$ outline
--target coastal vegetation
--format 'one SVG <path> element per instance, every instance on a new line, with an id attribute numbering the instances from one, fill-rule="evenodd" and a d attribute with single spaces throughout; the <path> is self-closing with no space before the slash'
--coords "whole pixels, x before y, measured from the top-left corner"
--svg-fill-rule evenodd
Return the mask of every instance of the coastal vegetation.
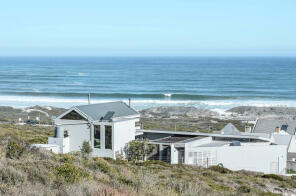
<path id="1" fill-rule="evenodd" d="M 266 175 L 260 173 L 245 171 L 232 171 L 222 167 L 217 166 L 208 168 L 184 165 L 170 165 L 163 162 L 155 161 L 128 161 L 121 159 L 117 160 L 98 158 L 92 158 L 88 156 L 84 156 L 79 152 L 61 155 L 53 154 L 51 152 L 29 147 L 38 139 L 38 141 L 45 141 L 52 131 L 51 127 L 4 125 L 0 125 L 0 195 L 93 195 L 106 196 L 129 195 L 244 195 L 279 195 L 289 193 L 296 194 L 296 178 L 274 175 Z M 89 152 L 86 144 L 85 146 L 85 153 Z"/>

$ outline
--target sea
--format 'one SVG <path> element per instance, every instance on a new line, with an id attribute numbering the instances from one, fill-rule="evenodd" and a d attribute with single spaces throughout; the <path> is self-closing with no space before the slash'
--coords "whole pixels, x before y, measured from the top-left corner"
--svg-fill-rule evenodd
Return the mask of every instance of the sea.
<path id="1" fill-rule="evenodd" d="M 91 103 L 97 103 L 113 101 L 123 101 L 128 102 L 129 97 L 133 107 L 139 110 L 151 107 L 166 106 L 193 106 L 198 108 L 209 109 L 222 113 L 235 106 L 287 106 L 296 107 L 296 57 L 0 57 L 0 106 L 24 107 L 37 105 L 44 106 L 52 106 L 68 108 L 75 105 L 87 104 L 89 92 L 91 96 Z"/>

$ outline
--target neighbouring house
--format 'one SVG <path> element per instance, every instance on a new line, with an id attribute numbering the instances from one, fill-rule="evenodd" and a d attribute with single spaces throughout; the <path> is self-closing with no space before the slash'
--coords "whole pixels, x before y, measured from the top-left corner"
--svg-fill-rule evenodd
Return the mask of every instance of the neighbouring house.
<path id="1" fill-rule="evenodd" d="M 286 120 L 268 119 L 258 119 L 256 122 L 252 132 L 255 133 L 265 133 L 269 134 L 275 132 L 275 131 L 278 132 L 282 131 L 287 133 L 291 135 L 295 135 L 296 133 L 296 120 Z"/>
<path id="2" fill-rule="evenodd" d="M 252 131 L 252 134 L 261 136 L 269 139 L 276 144 L 283 145 L 287 146 L 287 169 L 296 171 L 296 120 L 292 120 L 262 119 L 258 119 Z"/>
<path id="3" fill-rule="evenodd" d="M 147 159 L 164 161 L 172 164 L 186 164 L 207 167 L 216 165 L 220 165 L 233 170 L 242 170 L 242 169 L 267 173 L 285 174 L 287 165 L 287 146 L 283 145 L 277 145 L 267 138 L 250 134 L 245 134 L 238 131 L 232 124 L 229 124 L 222 129 L 220 133 L 210 133 L 171 131 L 141 130 L 137 131 L 141 133 L 136 137 L 150 139 L 150 143 L 158 145 L 158 150 L 152 154 Z"/>
<path id="4" fill-rule="evenodd" d="M 55 145 L 59 146 L 59 153 L 65 153 L 77 151 L 80 151 L 84 141 L 88 141 L 93 150 L 91 156 L 107 157 L 114 158 L 123 153 L 124 146 L 129 142 L 135 139 L 136 126 L 135 125 L 139 120 L 140 116 L 138 112 L 123 102 L 112 102 L 108 103 L 104 103 L 84 105 L 73 107 L 55 119 L 54 123 L 55 125 L 55 133 L 54 137 L 48 137 L 48 145 Z"/>

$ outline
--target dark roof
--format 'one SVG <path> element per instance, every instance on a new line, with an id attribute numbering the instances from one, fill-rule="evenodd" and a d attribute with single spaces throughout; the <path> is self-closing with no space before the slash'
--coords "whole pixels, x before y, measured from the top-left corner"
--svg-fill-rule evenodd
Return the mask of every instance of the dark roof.
<path id="1" fill-rule="evenodd" d="M 123 117 L 127 116 L 138 115 L 139 113 L 135 110 L 133 109 L 123 102 L 119 101 L 120 102 L 112 102 L 106 103 L 92 104 L 86 105 L 76 106 L 77 109 L 89 117 L 93 120 L 99 120 L 105 116 L 108 117 L 106 115 L 107 113 L 110 114 L 112 113 L 112 118 Z"/>
<path id="2" fill-rule="evenodd" d="M 288 125 L 288 126 L 284 128 L 286 128 L 286 132 L 290 134 L 290 135 L 294 135 L 295 134 L 296 126 L 296 120 L 279 120 L 271 119 L 273 120 L 265 119 L 258 119 L 253 131 L 255 133 L 271 133 L 275 132 L 276 127 L 277 127 L 281 128 L 283 124 L 284 125 Z"/>
<path id="3" fill-rule="evenodd" d="M 183 141 L 189 139 L 193 138 L 189 136 L 190 137 L 186 136 L 188 137 L 171 136 L 170 136 L 168 137 L 163 138 L 159 139 L 153 140 L 150 142 L 157 143 L 167 143 L 169 144 Z"/>

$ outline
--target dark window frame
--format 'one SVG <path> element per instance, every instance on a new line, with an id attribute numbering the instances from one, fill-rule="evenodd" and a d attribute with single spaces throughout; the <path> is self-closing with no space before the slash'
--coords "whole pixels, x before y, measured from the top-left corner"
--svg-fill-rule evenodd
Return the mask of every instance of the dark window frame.
<path id="1" fill-rule="evenodd" d="M 93 141 L 94 148 L 102 149 L 101 148 L 101 126 L 99 125 L 94 125 L 94 143 Z"/>
<path id="2" fill-rule="evenodd" d="M 74 110 L 72 110 L 72 111 L 68 113 L 62 117 L 61 118 L 61 119 L 66 120 L 87 120 L 77 112 Z"/>
<path id="3" fill-rule="evenodd" d="M 112 140 L 112 126 L 108 125 L 105 125 L 105 149 L 110 149 L 112 150 L 113 141 Z"/>

